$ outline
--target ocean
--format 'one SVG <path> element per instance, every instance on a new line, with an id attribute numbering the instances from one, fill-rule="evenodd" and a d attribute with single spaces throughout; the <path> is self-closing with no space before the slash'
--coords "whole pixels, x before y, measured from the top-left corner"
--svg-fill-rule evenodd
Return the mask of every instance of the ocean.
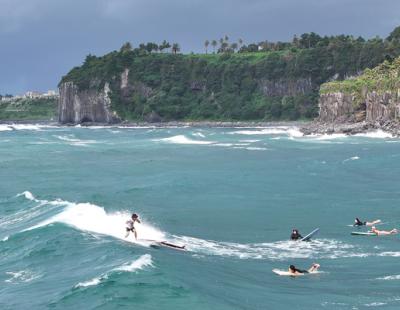
<path id="1" fill-rule="evenodd" d="M 303 137 L 296 127 L 284 126 L 261 128 L 176 128 L 64 127 L 37 125 L 0 125 L 0 309 L 252 309 L 400 309 L 399 235 L 385 236 L 352 236 L 351 231 L 365 231 L 369 229 L 351 227 L 356 216 L 364 220 L 382 219 L 379 229 L 399 228 L 400 174 L 400 140 L 380 131 L 350 137 L 338 134 Z M 320 273 L 293 278 L 276 275 L 271 271 L 275 268 L 286 270 L 291 263 L 304 270 L 315 262 L 321 264 Z M 138 213 L 142 222 L 136 225 L 139 240 L 135 240 L 132 234 L 125 238 L 125 222 L 133 212 Z M 311 242 L 288 241 L 292 228 L 296 228 L 304 235 L 316 228 L 321 229 Z M 186 251 L 154 246 L 152 239 L 186 246 Z"/>

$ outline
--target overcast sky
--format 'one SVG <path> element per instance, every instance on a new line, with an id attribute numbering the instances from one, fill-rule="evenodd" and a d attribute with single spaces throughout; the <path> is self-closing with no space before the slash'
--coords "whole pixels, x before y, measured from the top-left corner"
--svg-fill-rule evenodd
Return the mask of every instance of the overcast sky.
<path id="1" fill-rule="evenodd" d="M 264 41 L 291 40 L 294 34 L 314 31 L 322 35 L 349 34 L 368 38 L 376 36 L 386 37 L 396 26 L 400 25 L 400 0 L 0 0 L 0 94 L 10 93 L 17 94 L 30 90 L 45 91 L 49 89 L 55 89 L 62 75 L 66 74 L 72 67 L 80 65 L 87 54 L 101 55 L 119 48 L 124 42 L 129 41 L 135 46 L 142 42 L 159 42 L 165 39 L 171 42 L 177 42 L 181 45 L 183 52 L 202 52 L 205 39 L 217 39 L 226 34 L 232 41 L 242 38 L 245 43 Z"/>

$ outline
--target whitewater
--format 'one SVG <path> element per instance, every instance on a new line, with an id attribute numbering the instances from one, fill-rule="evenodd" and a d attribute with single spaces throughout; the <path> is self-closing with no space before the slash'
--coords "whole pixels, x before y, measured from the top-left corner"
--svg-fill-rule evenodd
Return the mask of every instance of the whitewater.
<path id="1" fill-rule="evenodd" d="M 398 188 L 400 140 L 385 132 L 377 131 L 351 136 L 341 134 L 304 136 L 295 125 L 257 128 L 154 128 L 98 126 L 94 127 L 64 127 L 35 124 L 16 125 L 8 124 L 0 127 L 0 309 L 84 308 L 89 309 L 115 309 L 119 308 L 162 309 L 359 309 L 367 307 L 397 309 L 400 305 L 398 265 L 400 255 L 399 236 L 371 237 L 350 236 L 350 232 L 367 230 L 350 227 L 356 216 L 366 220 L 383 219 L 379 229 L 399 228 L 398 205 L 400 194 Z M 272 273 L 272 269 L 286 269 L 291 264 L 307 269 L 314 262 L 321 264 L 321 274 L 297 279 L 282 278 Z M 304 235 L 318 227 L 320 231 L 311 242 L 288 241 L 291 229 L 296 228 Z M 138 240 L 131 233 L 126 239 L 125 224 L 133 212 L 140 214 L 141 223 L 136 224 Z M 185 246 L 185 251 L 156 246 L 161 241 Z"/>

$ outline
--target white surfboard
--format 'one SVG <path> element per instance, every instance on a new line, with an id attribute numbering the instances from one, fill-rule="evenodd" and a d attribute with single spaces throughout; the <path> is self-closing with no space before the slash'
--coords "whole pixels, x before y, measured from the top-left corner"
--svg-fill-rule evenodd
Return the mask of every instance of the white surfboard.
<path id="1" fill-rule="evenodd" d="M 376 233 L 368 232 L 351 232 L 351 235 L 367 236 L 377 236 L 377 234 Z"/>
<path id="2" fill-rule="evenodd" d="M 311 239 L 319 230 L 319 228 L 314 229 L 312 232 L 311 232 L 305 236 L 301 239 L 299 240 L 302 241 L 307 241 Z"/>
<path id="3" fill-rule="evenodd" d="M 278 275 L 283 276 L 292 276 L 296 277 L 297 276 L 312 275 L 320 273 L 319 271 L 315 271 L 307 273 L 301 273 L 295 274 L 290 272 L 286 270 L 273 269 L 272 272 L 273 272 Z"/>

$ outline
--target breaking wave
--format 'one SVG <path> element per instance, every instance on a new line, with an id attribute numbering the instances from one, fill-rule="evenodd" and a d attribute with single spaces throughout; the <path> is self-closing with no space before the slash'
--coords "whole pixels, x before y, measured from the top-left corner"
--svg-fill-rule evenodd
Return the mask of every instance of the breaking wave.
<path id="1" fill-rule="evenodd" d="M 190 139 L 183 135 L 182 135 L 173 136 L 173 137 L 158 139 L 153 141 L 163 142 L 177 144 L 193 144 L 206 145 L 214 143 L 213 141 L 196 140 Z"/>
<path id="2" fill-rule="evenodd" d="M 119 272 L 136 272 L 145 268 L 146 267 L 152 267 L 153 265 L 152 259 L 151 255 L 147 254 L 141 256 L 137 259 L 133 261 L 123 265 L 114 268 L 106 273 L 87 281 L 81 282 L 74 286 L 76 287 L 74 288 L 93 286 L 100 284 L 102 281 L 108 279 L 108 278 L 112 273 Z"/>

